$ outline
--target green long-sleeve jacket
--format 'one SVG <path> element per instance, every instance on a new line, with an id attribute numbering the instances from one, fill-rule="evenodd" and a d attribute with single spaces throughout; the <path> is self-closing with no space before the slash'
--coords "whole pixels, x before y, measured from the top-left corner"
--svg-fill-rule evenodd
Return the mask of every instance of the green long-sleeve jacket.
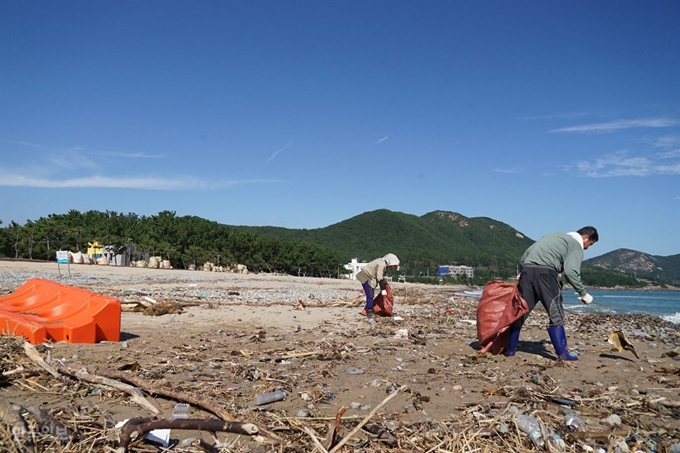
<path id="1" fill-rule="evenodd" d="M 521 259 L 521 264 L 534 264 L 548 266 L 552 267 L 562 274 L 567 281 L 582 298 L 586 294 L 586 290 L 581 280 L 581 273 L 580 269 L 584 254 L 582 246 L 575 238 L 565 233 L 555 232 L 546 235 L 536 242 L 526 250 Z"/>

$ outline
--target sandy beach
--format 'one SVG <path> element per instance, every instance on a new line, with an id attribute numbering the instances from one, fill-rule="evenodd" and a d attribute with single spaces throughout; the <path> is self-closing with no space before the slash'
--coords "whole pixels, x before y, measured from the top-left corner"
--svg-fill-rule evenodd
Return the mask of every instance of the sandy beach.
<path id="1" fill-rule="evenodd" d="M 346 433 L 397 389 L 403 389 L 370 418 L 398 438 L 399 451 L 443 451 L 455 434 L 438 432 L 433 426 L 475 427 L 485 432 L 486 451 L 508 451 L 502 427 L 510 421 L 506 406 L 513 403 L 561 433 L 568 451 L 596 450 L 623 451 L 669 451 L 680 442 L 680 374 L 678 326 L 651 316 L 569 315 L 566 329 L 570 347 L 581 359 L 567 363 L 556 360 L 546 329 L 548 317 L 540 306 L 528 318 L 516 357 L 481 355 L 476 338 L 476 299 L 453 296 L 458 287 L 394 283 L 396 318 L 379 318 L 372 328 L 359 313 L 364 300 L 356 281 L 298 277 L 77 265 L 0 261 L 0 296 L 10 293 L 30 278 L 46 278 L 119 298 L 125 304 L 146 298 L 180 307 L 181 312 L 154 316 L 141 312 L 122 312 L 120 341 L 91 344 L 52 343 L 38 350 L 68 369 L 86 369 L 92 374 L 126 370 L 152 385 L 199 395 L 217 403 L 239 421 L 254 421 L 271 430 L 280 429 L 281 442 L 262 451 L 286 451 L 293 443 L 310 452 L 315 446 L 301 427 L 312 425 L 323 438 L 322 427 L 345 406 Z M 117 391 L 80 384 L 43 373 L 37 376 L 14 374 L 0 390 L 0 397 L 50 411 L 68 405 L 97 408 L 115 421 L 152 415 Z M 614 349 L 606 340 L 614 330 L 621 330 L 633 343 L 639 356 Z M 387 443 L 361 430 L 346 445 L 380 449 Z M 230 451 L 256 451 L 254 439 L 222 434 L 218 443 L 236 442 Z M 148 393 L 147 397 L 160 411 L 158 418 L 169 417 L 176 400 Z M 254 394 L 283 389 L 286 399 L 263 406 L 254 406 Z M 584 420 L 578 432 L 571 432 L 564 422 L 564 402 Z M 171 431 L 178 442 L 194 437 L 215 443 L 206 431 Z M 8 353 L 2 368 L 25 361 L 21 354 Z M 194 405 L 191 417 L 204 418 L 215 415 Z M 440 434 L 424 435 L 423 422 Z M 526 438 L 522 447 L 530 452 L 532 443 Z M 25 385 L 29 378 L 41 385 Z"/>

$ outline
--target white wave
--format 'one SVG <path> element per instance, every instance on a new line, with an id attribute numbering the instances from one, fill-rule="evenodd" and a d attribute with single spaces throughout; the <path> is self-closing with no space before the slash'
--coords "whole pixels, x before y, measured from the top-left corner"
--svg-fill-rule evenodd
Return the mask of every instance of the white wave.
<path id="1" fill-rule="evenodd" d="M 570 305 L 565 304 L 563 309 L 573 312 L 584 314 L 616 314 L 617 311 L 609 307 L 599 304 L 596 306 L 591 305 L 587 306 L 581 303 L 579 304 Z"/>
<path id="2" fill-rule="evenodd" d="M 671 315 L 667 315 L 661 316 L 661 318 L 668 321 L 676 324 L 680 324 L 680 312 L 676 312 L 675 314 Z"/>
<path id="3" fill-rule="evenodd" d="M 660 296 L 654 296 L 644 295 L 640 296 L 636 295 L 595 295 L 594 297 L 600 298 L 623 299 L 659 299 L 664 300 L 669 299 L 668 297 Z"/>

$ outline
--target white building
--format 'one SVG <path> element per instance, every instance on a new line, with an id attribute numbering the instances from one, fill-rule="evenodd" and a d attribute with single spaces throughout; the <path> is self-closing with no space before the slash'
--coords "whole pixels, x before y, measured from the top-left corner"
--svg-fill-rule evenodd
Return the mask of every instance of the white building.
<path id="1" fill-rule="evenodd" d="M 345 277 L 352 280 L 357 280 L 357 274 L 369 263 L 365 262 L 358 262 L 357 258 L 353 258 L 350 263 L 344 265 L 344 268 L 352 272 L 348 275 Z"/>
<path id="2" fill-rule="evenodd" d="M 445 276 L 453 276 L 451 277 L 465 276 L 469 278 L 474 278 L 474 267 L 458 265 L 445 265 L 443 266 L 439 266 L 437 272 L 438 277 L 441 278 Z"/>

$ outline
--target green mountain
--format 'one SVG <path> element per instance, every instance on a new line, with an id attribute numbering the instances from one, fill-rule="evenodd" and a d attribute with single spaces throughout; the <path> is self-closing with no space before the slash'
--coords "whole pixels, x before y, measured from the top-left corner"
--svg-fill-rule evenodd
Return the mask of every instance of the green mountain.
<path id="1" fill-rule="evenodd" d="M 275 227 L 235 227 L 247 231 L 281 238 L 302 240 L 340 252 L 348 261 L 352 258 L 367 261 L 391 252 L 400 257 L 403 271 L 410 275 L 433 274 L 439 264 L 457 264 L 489 269 L 495 274 L 506 277 L 514 274 L 520 256 L 534 241 L 508 225 L 486 217 L 469 218 L 454 212 L 436 211 L 420 216 L 385 210 L 377 210 L 364 213 L 338 223 L 320 229 L 290 229 Z"/>
<path id="2" fill-rule="evenodd" d="M 618 249 L 600 256 L 586 260 L 583 264 L 611 271 L 622 273 L 636 278 L 640 278 L 664 281 L 676 284 L 680 284 L 680 254 L 668 256 L 656 256 L 628 249 Z"/>
<path id="3" fill-rule="evenodd" d="M 435 276 L 438 265 L 467 265 L 475 268 L 475 277 L 469 284 L 480 285 L 493 278 L 510 278 L 516 275 L 520 257 L 534 241 L 507 224 L 485 217 L 468 218 L 456 212 L 436 211 L 420 216 L 385 210 L 367 212 L 327 227 L 315 229 L 291 229 L 276 227 L 229 226 L 191 216 L 177 217 L 173 211 L 163 211 L 151 217 L 109 212 L 71 210 L 68 214 L 54 214 L 20 225 L 14 221 L 0 230 L 0 258 L 55 260 L 55 250 L 81 251 L 87 248 L 88 241 L 95 239 L 119 252 L 126 251 L 132 260 L 146 259 L 150 256 L 160 256 L 171 261 L 173 268 L 184 268 L 210 261 L 229 264 L 243 264 L 255 272 L 275 272 L 320 276 L 337 276 L 342 264 L 356 257 L 361 261 L 368 261 L 391 252 L 400 257 L 402 269 L 398 272 L 412 278 L 408 281 L 436 282 Z M 643 287 L 649 284 L 680 283 L 680 255 L 661 257 L 628 250 L 618 250 L 585 262 L 582 268 L 583 280 L 587 285 L 605 287 Z"/>

